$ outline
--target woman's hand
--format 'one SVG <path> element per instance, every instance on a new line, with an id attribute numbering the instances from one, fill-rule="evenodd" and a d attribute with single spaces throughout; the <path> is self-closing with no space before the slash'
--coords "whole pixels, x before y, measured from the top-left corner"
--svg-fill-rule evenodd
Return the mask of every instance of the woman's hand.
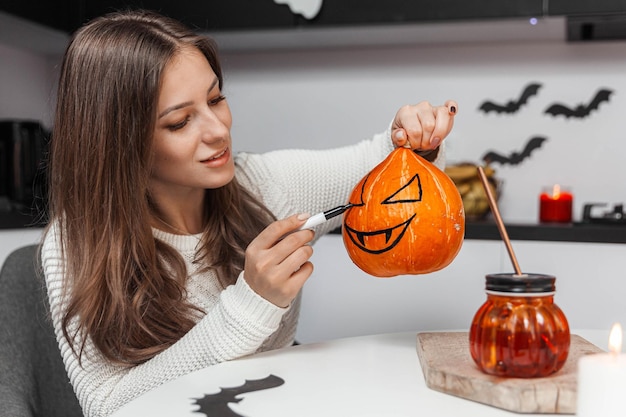
<path id="1" fill-rule="evenodd" d="M 309 260 L 313 252 L 312 248 L 308 243 L 314 238 L 314 232 L 310 230 L 297 230 L 309 216 L 305 215 L 294 215 L 285 219 L 276 221 L 267 226 L 249 245 L 245 253 L 244 277 L 249 286 L 258 294 L 270 302 L 280 307 L 286 307 L 291 303 L 313 271 L 313 265 Z"/>
<path id="2" fill-rule="evenodd" d="M 439 106 L 433 107 L 430 103 L 425 101 L 414 105 L 405 105 L 397 112 L 392 125 L 392 140 L 397 147 L 409 147 L 415 150 L 424 151 L 436 149 L 451 130 L 453 125 L 454 117 L 458 110 L 458 106 L 456 102 L 452 100 L 447 100 L 444 106 Z"/>

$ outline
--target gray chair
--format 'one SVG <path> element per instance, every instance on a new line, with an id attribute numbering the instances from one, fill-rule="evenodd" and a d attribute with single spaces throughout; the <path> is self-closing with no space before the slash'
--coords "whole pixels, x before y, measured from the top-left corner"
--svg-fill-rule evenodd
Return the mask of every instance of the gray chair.
<path id="1" fill-rule="evenodd" d="M 83 415 L 65 370 L 49 316 L 49 308 L 36 244 L 15 250 L 8 256 L 0 272 L 0 417 L 71 417 Z"/>

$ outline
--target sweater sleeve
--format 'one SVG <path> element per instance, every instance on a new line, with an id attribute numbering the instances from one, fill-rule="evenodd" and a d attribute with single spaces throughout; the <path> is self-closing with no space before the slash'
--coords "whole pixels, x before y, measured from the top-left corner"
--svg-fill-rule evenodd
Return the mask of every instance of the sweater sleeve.
<path id="1" fill-rule="evenodd" d="M 260 154 L 252 154 L 242 153 L 237 156 L 237 179 L 261 199 L 277 218 L 283 218 L 296 213 L 308 213 L 312 215 L 346 203 L 353 188 L 373 167 L 384 159 L 394 148 L 389 127 L 385 132 L 353 145 L 325 150 L 281 150 Z M 341 216 L 336 217 L 315 228 L 317 237 L 340 226 Z M 434 163 L 441 168 L 445 159 L 445 152 L 442 146 Z"/>
<path id="2" fill-rule="evenodd" d="M 80 363 L 62 332 L 62 318 L 66 305 L 63 291 L 65 279 L 61 254 L 54 228 L 50 228 L 45 238 L 42 250 L 42 261 L 51 309 L 51 315 L 57 338 L 68 375 L 86 416 L 107 416 L 135 397 L 171 379 L 214 364 L 255 353 L 259 348 L 277 329 L 287 309 L 277 307 L 256 294 L 240 275 L 237 283 L 220 292 L 215 305 L 198 322 L 193 328 L 176 343 L 147 362 L 133 367 L 125 367 L 113 364 L 101 355 L 88 338 Z M 70 334 L 77 329 L 74 322 L 70 328 Z M 81 339 L 76 339 L 74 346 L 80 346 Z"/>

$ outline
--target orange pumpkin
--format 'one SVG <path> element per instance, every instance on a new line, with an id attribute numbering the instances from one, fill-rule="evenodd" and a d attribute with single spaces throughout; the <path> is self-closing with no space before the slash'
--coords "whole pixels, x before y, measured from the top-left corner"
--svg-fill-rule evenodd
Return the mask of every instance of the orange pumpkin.
<path id="1" fill-rule="evenodd" d="M 449 177 L 434 165 L 407 148 L 397 148 L 358 183 L 350 195 L 349 202 L 354 206 L 344 213 L 342 233 L 344 244 L 352 261 L 366 273 L 379 277 L 389 277 L 405 274 L 423 274 L 437 271 L 449 265 L 459 252 L 464 238 L 465 218 L 462 200 L 457 188 Z"/>

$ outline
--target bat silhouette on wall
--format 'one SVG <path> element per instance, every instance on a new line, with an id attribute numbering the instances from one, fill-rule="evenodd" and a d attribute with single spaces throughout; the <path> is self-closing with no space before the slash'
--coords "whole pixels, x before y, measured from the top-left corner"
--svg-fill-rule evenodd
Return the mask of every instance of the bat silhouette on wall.
<path id="1" fill-rule="evenodd" d="M 272 374 L 264 378 L 255 380 L 247 380 L 240 386 L 229 388 L 221 388 L 219 393 L 206 395 L 199 399 L 195 399 L 195 403 L 201 407 L 196 412 L 205 414 L 208 417 L 216 416 L 223 417 L 241 417 L 241 415 L 234 412 L 228 405 L 230 403 L 238 403 L 244 399 L 235 397 L 245 393 L 263 390 L 277 387 L 283 385 L 285 381 L 279 377 Z"/>
<path id="2" fill-rule="evenodd" d="M 526 144 L 524 148 L 521 152 L 512 152 L 508 156 L 500 154 L 494 151 L 488 151 L 482 158 L 486 165 L 495 162 L 505 165 L 516 165 L 528 158 L 532 151 L 542 146 L 546 138 L 542 137 L 532 137 Z"/>
<path id="3" fill-rule="evenodd" d="M 606 89 L 600 89 L 592 99 L 589 104 L 580 104 L 573 108 L 567 106 L 559 103 L 552 104 L 546 109 L 544 113 L 554 116 L 564 115 L 567 119 L 571 117 L 578 118 L 585 118 L 594 110 L 598 109 L 600 104 L 604 102 L 608 102 L 613 91 Z"/>
<path id="4" fill-rule="evenodd" d="M 492 112 L 493 111 L 497 113 L 516 113 L 521 107 L 523 105 L 527 103 L 529 98 L 537 94 L 541 84 L 535 83 L 531 83 L 525 87 L 520 96 L 518 100 L 512 100 L 508 101 L 505 105 L 498 104 L 491 101 L 484 101 L 479 108 L 481 110 L 486 113 Z"/>

